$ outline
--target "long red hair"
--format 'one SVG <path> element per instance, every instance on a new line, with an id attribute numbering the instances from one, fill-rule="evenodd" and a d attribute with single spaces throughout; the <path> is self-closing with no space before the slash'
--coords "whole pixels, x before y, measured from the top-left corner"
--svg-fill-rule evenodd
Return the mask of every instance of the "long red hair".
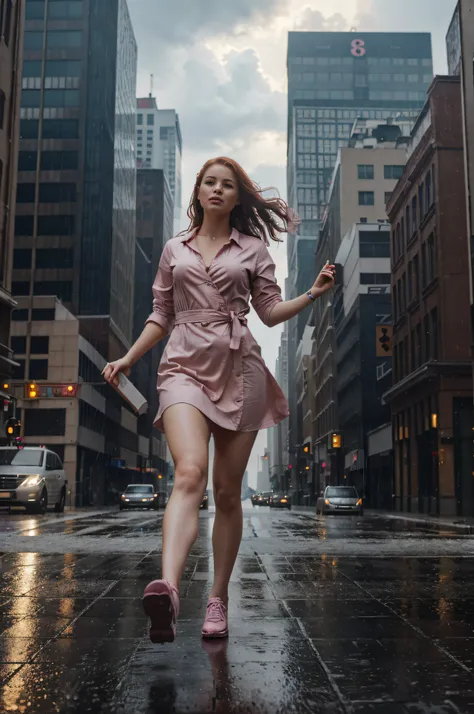
<path id="1" fill-rule="evenodd" d="M 290 208 L 285 201 L 278 197 L 264 198 L 263 192 L 271 189 L 261 189 L 235 160 L 225 157 L 217 157 L 206 162 L 198 174 L 187 212 L 190 222 L 189 231 L 199 228 L 203 222 L 204 212 L 197 195 L 205 174 L 212 165 L 219 164 L 230 168 L 234 174 L 238 185 L 239 205 L 235 206 L 230 215 L 230 225 L 243 234 L 257 237 L 267 243 L 267 234 L 274 240 L 280 242 L 279 233 L 294 232 L 299 221 L 294 209 Z"/>

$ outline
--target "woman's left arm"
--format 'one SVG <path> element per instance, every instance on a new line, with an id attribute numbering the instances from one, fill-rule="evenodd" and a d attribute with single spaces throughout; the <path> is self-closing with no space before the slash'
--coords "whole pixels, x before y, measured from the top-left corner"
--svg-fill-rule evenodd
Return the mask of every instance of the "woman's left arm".
<path id="1" fill-rule="evenodd" d="M 292 300 L 282 301 L 281 290 L 275 278 L 275 265 L 266 246 L 262 243 L 257 257 L 254 276 L 252 282 L 252 304 L 263 323 L 271 328 L 290 319 L 298 314 L 312 302 L 311 298 L 306 293 Z M 315 300 L 332 288 L 334 284 L 335 266 L 327 263 L 309 291 Z"/>
<path id="2" fill-rule="evenodd" d="M 310 304 L 330 290 L 334 286 L 335 274 L 335 266 L 327 263 L 308 292 L 292 300 L 282 302 L 276 305 L 272 310 L 269 316 L 268 325 L 272 327 L 289 320 L 297 315 Z M 309 297 L 308 293 L 312 294 L 312 298 Z"/>

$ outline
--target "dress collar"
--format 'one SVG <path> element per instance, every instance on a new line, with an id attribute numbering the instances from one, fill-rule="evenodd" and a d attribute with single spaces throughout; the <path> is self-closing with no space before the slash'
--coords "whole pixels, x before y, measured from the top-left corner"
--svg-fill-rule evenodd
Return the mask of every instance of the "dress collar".
<path id="1" fill-rule="evenodd" d="M 191 241 L 196 235 L 199 229 L 197 227 L 191 231 L 186 233 L 180 237 L 181 243 L 187 243 Z M 236 228 L 232 228 L 232 231 L 229 240 L 233 241 L 237 245 L 241 248 L 242 246 L 241 241 L 241 237 L 239 232 Z"/>

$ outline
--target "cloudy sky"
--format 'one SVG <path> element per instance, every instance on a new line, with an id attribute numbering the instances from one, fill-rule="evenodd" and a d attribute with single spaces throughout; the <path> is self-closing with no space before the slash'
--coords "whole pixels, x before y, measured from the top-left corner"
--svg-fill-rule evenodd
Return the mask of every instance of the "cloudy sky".
<path id="1" fill-rule="evenodd" d="M 432 33 L 435 74 L 446 73 L 444 38 L 455 7 L 455 0 L 316 0 L 171 0 L 128 0 L 139 49 L 138 94 L 144 96 L 150 91 L 150 75 L 154 74 L 154 92 L 160 108 L 174 108 L 179 112 L 184 142 L 183 167 L 183 197 L 186 204 L 191 191 L 194 178 L 205 160 L 213 156 L 228 155 L 238 160 L 262 187 L 276 186 L 284 198 L 286 194 L 286 65 L 287 31 L 292 30 L 329 30 L 344 31 L 356 28 L 361 31 L 427 31 Z M 251 330 L 262 346 L 267 365 L 273 372 L 280 338 L 280 328 L 268 330 L 252 315 Z M 258 453 L 262 454 L 266 441 L 266 431 L 259 435 L 249 467 L 250 484 L 255 483 Z M 281 285 L 286 275 L 286 254 L 284 244 L 272 249 Z"/>

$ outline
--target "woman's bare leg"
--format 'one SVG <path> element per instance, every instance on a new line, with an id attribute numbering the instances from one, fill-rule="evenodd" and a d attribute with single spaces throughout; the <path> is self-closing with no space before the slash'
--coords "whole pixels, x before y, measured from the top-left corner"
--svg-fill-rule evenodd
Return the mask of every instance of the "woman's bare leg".
<path id="1" fill-rule="evenodd" d="M 239 549 L 242 536 L 242 520 L 241 489 L 242 479 L 258 432 L 234 432 L 214 427 L 213 432 L 215 444 L 215 454 L 213 474 L 216 512 L 213 534 L 214 570 L 214 580 L 210 597 L 220 597 L 226 605 L 228 598 L 228 585 Z"/>
<path id="2" fill-rule="evenodd" d="M 165 410 L 163 417 L 165 433 L 175 466 L 174 487 L 164 515 L 163 530 L 162 577 L 178 588 L 187 557 L 197 537 L 199 509 L 208 480 L 208 451 L 210 435 L 209 422 L 199 410 L 189 404 L 176 404 Z"/>

